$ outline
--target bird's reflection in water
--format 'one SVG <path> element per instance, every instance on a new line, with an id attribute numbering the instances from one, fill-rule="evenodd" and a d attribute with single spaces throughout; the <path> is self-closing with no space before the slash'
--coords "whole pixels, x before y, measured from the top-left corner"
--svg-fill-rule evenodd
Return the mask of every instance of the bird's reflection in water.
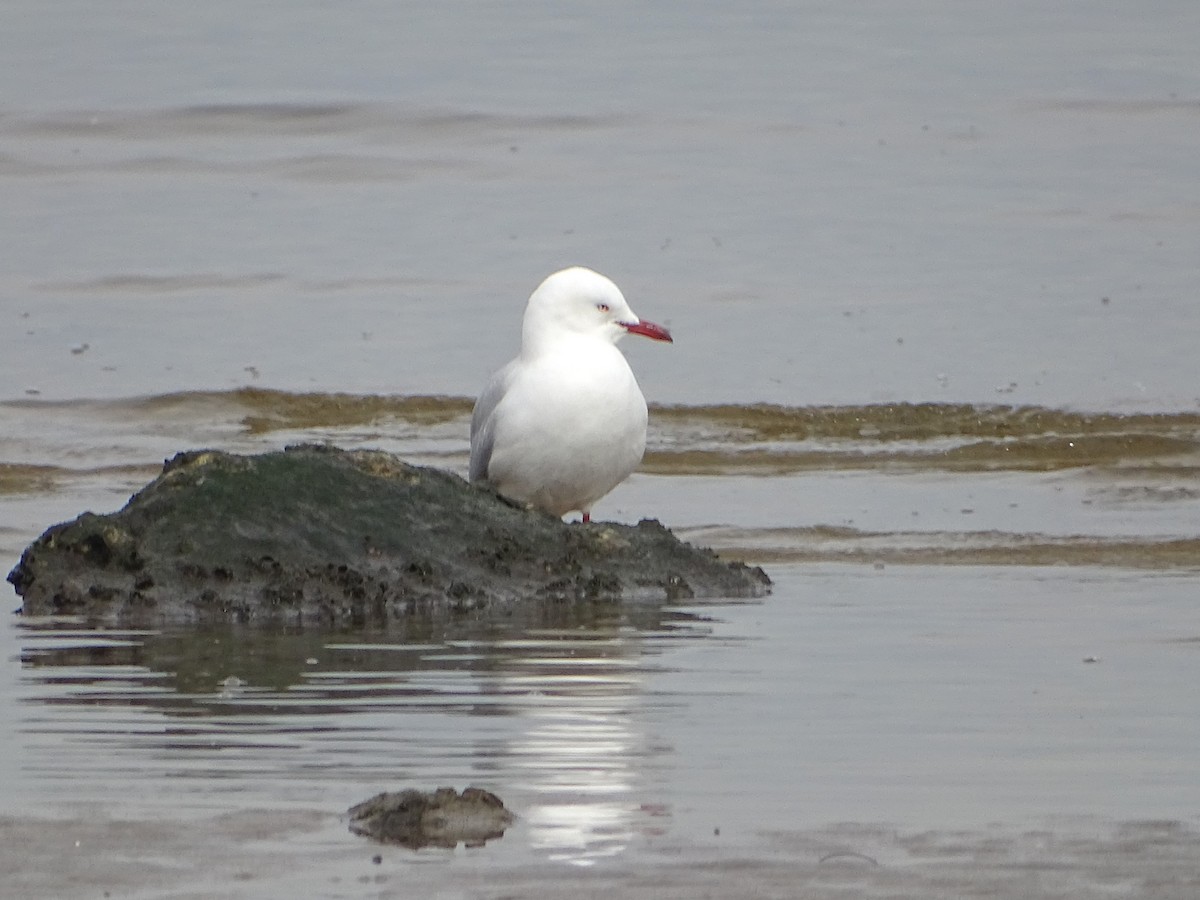
<path id="1" fill-rule="evenodd" d="M 533 849 L 581 865 L 620 852 L 632 839 L 639 773 L 635 761 L 644 755 L 636 714 L 641 685 L 639 636 L 630 628 L 603 634 L 545 635 L 545 642 L 525 641 L 526 653 L 508 658 L 505 679 L 511 687 L 525 692 L 523 733 L 507 748 L 516 786 L 535 798 L 523 813 Z"/>

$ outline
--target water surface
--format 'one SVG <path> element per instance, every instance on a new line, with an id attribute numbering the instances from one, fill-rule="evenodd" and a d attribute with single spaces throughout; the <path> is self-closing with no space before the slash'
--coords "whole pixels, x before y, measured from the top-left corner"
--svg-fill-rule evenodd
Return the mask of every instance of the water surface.
<path id="1" fill-rule="evenodd" d="M 1158 0 L 1145 9 L 911 1 L 850 10 L 772 1 L 734 10 L 715 3 L 654 11 L 531 3 L 514 11 L 477 3 L 446 10 L 293 6 L 286 15 L 219 1 L 193 11 L 73 7 L 70 16 L 50 16 L 39 3 L 17 2 L 0 42 L 13 74 L 0 113 L 0 237 L 8 251 L 0 302 L 5 335 L 3 397 L 126 397 L 257 384 L 294 391 L 469 395 L 515 351 L 521 302 L 549 271 L 577 262 L 611 274 L 639 313 L 673 327 L 673 348 L 627 342 L 651 398 L 678 404 L 765 401 L 793 405 L 934 401 L 1153 411 L 1196 408 L 1196 249 L 1200 244 L 1200 188 L 1194 176 L 1195 133 L 1200 119 L 1199 13 L 1191 0 Z"/>

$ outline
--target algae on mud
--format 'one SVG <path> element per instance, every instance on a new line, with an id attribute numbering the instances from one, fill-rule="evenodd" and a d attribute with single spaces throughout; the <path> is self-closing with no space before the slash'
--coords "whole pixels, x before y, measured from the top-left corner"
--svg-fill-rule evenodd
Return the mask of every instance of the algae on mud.
<path id="1" fill-rule="evenodd" d="M 382 625 L 417 611 L 463 612 L 512 605 L 525 600 L 621 599 L 652 600 L 764 594 L 770 583 L 763 570 L 718 561 L 712 553 L 683 544 L 658 522 L 580 526 L 518 507 L 447 472 L 411 466 L 386 453 L 306 445 L 251 457 L 206 450 L 179 454 L 165 464 L 162 474 L 117 512 L 102 516 L 89 513 L 48 530 L 28 548 L 8 578 L 22 597 L 25 615 L 76 615 L 99 620 L 167 622 L 266 622 L 299 625 Z"/>

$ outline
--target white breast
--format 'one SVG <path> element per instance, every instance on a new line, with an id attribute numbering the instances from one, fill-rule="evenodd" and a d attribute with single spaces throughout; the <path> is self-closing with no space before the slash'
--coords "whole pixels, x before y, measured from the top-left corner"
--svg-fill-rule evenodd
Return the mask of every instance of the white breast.
<path id="1" fill-rule="evenodd" d="M 558 515 L 587 510 L 633 472 L 642 459 L 646 437 L 647 410 L 645 400 L 623 355 L 614 345 L 597 342 L 578 342 L 584 346 L 565 346 L 562 352 L 544 356 L 513 372 L 507 390 L 493 412 L 492 445 L 485 478 L 502 494 Z"/>

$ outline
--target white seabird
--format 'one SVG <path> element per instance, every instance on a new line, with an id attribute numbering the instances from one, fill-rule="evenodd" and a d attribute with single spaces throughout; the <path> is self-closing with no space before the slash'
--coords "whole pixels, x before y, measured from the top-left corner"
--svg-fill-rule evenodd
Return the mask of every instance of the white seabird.
<path id="1" fill-rule="evenodd" d="M 588 523 L 592 506 L 632 473 L 644 455 L 648 407 L 623 353 L 614 345 L 628 332 L 671 343 L 672 339 L 665 327 L 637 318 L 613 281 L 584 267 L 573 267 L 552 274 L 531 294 L 524 315 L 520 355 L 493 375 L 475 404 L 471 427 L 470 481 L 488 483 L 501 495 L 559 516 L 578 510 Z"/>

